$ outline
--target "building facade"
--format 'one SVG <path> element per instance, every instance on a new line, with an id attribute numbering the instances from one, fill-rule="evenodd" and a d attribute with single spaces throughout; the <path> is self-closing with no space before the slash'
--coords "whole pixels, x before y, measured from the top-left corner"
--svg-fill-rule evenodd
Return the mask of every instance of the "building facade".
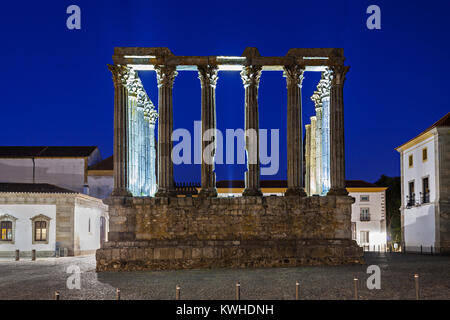
<path id="1" fill-rule="evenodd" d="M 0 257 L 9 257 L 14 256 L 16 250 L 20 250 L 21 256 L 30 256 L 32 250 L 36 250 L 37 257 L 45 257 L 54 256 L 59 248 L 66 249 L 68 255 L 92 254 L 107 240 L 108 224 L 108 213 L 107 206 L 103 204 L 101 200 L 52 185 L 46 184 L 0 183 Z"/>
<path id="2" fill-rule="evenodd" d="M 98 148 L 94 146 L 45 146 L 41 147 L 29 146 L 0 146 L 0 182 L 7 183 L 46 183 L 51 184 L 80 193 L 88 193 L 88 181 L 87 168 L 101 160 L 100 152 Z"/>
<path id="3" fill-rule="evenodd" d="M 401 187 L 402 201 L 401 210 L 402 242 L 407 251 L 435 251 L 445 253 L 450 253 L 450 112 L 418 136 L 395 149 L 400 153 L 401 169 Z"/>

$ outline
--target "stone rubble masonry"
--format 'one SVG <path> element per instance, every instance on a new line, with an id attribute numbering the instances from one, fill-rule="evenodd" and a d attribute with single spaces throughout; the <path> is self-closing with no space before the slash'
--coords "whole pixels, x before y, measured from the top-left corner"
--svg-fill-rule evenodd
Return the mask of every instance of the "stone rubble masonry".
<path id="1" fill-rule="evenodd" d="M 364 263 L 362 250 L 351 238 L 351 205 L 355 199 L 347 196 L 282 197 L 270 196 L 265 197 L 211 198 L 160 198 L 114 197 L 109 199 L 110 223 L 109 241 L 96 253 L 97 271 L 123 271 L 229 267 L 233 268 L 250 267 L 271 267 L 280 266 L 358 264 Z"/>

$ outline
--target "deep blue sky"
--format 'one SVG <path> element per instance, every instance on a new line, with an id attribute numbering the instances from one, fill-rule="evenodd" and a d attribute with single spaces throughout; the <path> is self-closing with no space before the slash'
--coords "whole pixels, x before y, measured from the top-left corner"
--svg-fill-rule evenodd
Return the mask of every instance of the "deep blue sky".
<path id="1" fill-rule="evenodd" d="M 350 68 L 345 87 L 346 160 L 347 178 L 374 181 L 382 174 L 399 175 L 399 157 L 394 148 L 418 134 L 450 110 L 448 101 L 450 65 L 449 21 L 450 2 L 437 0 L 423 1 L 241 1 L 89 1 L 74 0 L 70 1 L 3 1 L 1 5 L 0 34 L 1 44 L 0 56 L 2 63 L 0 94 L 1 118 L 0 145 L 98 145 L 104 158 L 111 155 L 113 144 L 113 87 L 110 73 L 107 68 L 115 46 L 169 47 L 175 55 L 241 55 L 246 46 L 257 47 L 262 55 L 282 56 L 292 47 L 343 47 Z M 285 81 L 280 72 L 265 72 L 261 78 L 260 91 L 260 128 L 280 128 L 281 148 L 280 170 L 278 176 L 262 178 L 284 179 L 286 175 L 286 94 Z M 239 73 L 220 73 L 217 94 L 217 120 L 219 129 L 242 128 L 244 124 L 244 92 Z M 193 128 L 193 120 L 200 120 L 200 85 L 195 72 L 185 72 L 176 77 L 174 91 L 174 127 Z M 320 75 L 316 73 L 306 73 L 303 89 L 304 120 L 313 114 L 313 103 L 309 100 Z M 82 14 L 82 30 L 67 30 L 66 25 L 66 8 L 72 4 L 80 5 Z M 381 30 L 367 30 L 366 25 L 366 7 L 375 3 L 381 7 Z M 176 181 L 200 181 L 199 166 L 175 166 Z M 217 166 L 217 179 L 243 179 L 243 166 Z M 157 103 L 157 92 L 154 72 L 148 72 L 141 77 L 152 100 Z"/>

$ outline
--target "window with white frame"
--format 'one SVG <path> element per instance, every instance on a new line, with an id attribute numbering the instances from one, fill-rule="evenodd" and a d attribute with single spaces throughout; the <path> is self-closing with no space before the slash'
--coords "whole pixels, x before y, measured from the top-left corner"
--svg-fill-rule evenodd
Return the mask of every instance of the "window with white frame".
<path id="1" fill-rule="evenodd" d="M 369 231 L 360 231 L 360 242 L 363 243 L 369 243 Z"/>
<path id="2" fill-rule="evenodd" d="M 361 195 L 360 197 L 360 201 L 363 202 L 368 202 L 370 199 L 369 195 Z"/>
<path id="3" fill-rule="evenodd" d="M 365 208 L 361 208 L 360 211 L 360 221 L 370 221 L 370 209 L 366 207 Z"/>
<path id="4" fill-rule="evenodd" d="M 50 222 L 51 218 L 41 214 L 42 215 L 38 215 L 31 218 L 30 219 L 32 223 L 32 244 L 48 244 L 49 242 L 49 238 Z"/>

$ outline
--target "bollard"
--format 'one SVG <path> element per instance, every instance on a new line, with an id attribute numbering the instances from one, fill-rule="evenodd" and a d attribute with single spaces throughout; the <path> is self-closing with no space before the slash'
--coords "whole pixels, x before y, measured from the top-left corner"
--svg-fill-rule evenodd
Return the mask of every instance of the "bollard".
<path id="1" fill-rule="evenodd" d="M 177 285 L 176 288 L 176 300 L 180 300 L 181 296 L 181 289 L 179 285 Z"/>
<path id="2" fill-rule="evenodd" d="M 432 256 L 433 254 L 433 246 L 431 244 L 431 249 L 430 250 Z"/>
<path id="3" fill-rule="evenodd" d="M 358 279 L 356 277 L 352 280 L 354 280 L 354 299 L 356 300 L 360 299 L 358 297 Z"/>
<path id="4" fill-rule="evenodd" d="M 55 291 L 54 296 L 54 300 L 60 300 L 60 295 L 59 291 Z"/>
<path id="5" fill-rule="evenodd" d="M 300 282 L 296 281 L 296 300 L 299 300 L 299 283 Z"/>
<path id="6" fill-rule="evenodd" d="M 32 261 L 35 261 L 36 259 L 36 251 L 34 248 L 32 251 L 32 256 L 31 257 Z"/>
<path id="7" fill-rule="evenodd" d="M 417 274 L 414 275 L 415 282 L 416 298 L 416 300 L 419 300 L 420 299 L 419 288 L 419 275 Z"/>
<path id="8" fill-rule="evenodd" d="M 15 252 L 15 261 L 19 261 L 20 259 L 20 250 L 17 249 Z"/>
<path id="9" fill-rule="evenodd" d="M 423 251 L 422 250 L 422 244 L 420 247 L 420 253 L 422 256 Z"/>
<path id="10" fill-rule="evenodd" d="M 121 300 L 121 292 L 119 288 L 117 288 L 116 291 L 116 300 Z"/>
<path id="11" fill-rule="evenodd" d="M 236 284 L 236 300 L 240 300 L 240 284 L 238 281 Z"/>

